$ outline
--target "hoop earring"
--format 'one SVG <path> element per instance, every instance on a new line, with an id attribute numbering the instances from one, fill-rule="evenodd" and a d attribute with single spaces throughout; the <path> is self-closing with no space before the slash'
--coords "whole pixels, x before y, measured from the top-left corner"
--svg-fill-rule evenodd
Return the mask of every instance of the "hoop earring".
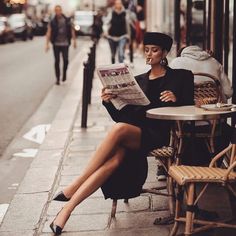
<path id="1" fill-rule="evenodd" d="M 168 63 L 166 58 L 162 58 L 160 62 L 160 65 L 163 66 L 167 66 Z"/>

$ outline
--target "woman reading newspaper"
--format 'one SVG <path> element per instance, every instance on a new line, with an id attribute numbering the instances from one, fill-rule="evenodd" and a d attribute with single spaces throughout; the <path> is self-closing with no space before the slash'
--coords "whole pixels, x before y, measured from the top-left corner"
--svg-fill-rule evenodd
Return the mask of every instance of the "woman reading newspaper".
<path id="1" fill-rule="evenodd" d="M 101 95 L 102 101 L 115 123 L 92 157 L 82 174 L 55 196 L 53 200 L 62 201 L 67 202 L 57 215 L 50 226 L 55 235 L 60 235 L 72 211 L 78 205 L 100 187 L 101 187 L 105 197 L 114 199 L 135 197 L 140 194 L 147 175 L 147 162 L 146 157 L 149 151 L 155 148 L 168 144 L 171 123 L 167 121 L 159 121 L 146 118 L 146 110 L 157 107 L 185 105 L 193 104 L 193 76 L 190 71 L 181 69 L 172 69 L 167 66 L 166 56 L 172 45 L 172 38 L 165 34 L 154 32 L 147 32 L 144 37 L 144 46 L 146 61 L 151 67 L 150 71 L 136 77 L 137 82 L 150 101 L 150 104 L 145 106 L 135 105 L 127 105 L 120 110 L 115 109 L 110 100 L 118 95 L 108 93 L 104 87 Z"/>

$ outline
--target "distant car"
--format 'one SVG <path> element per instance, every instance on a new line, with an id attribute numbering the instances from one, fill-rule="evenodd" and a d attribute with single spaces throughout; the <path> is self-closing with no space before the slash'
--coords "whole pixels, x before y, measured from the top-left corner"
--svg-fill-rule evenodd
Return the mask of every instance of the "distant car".
<path id="1" fill-rule="evenodd" d="M 77 35 L 92 35 L 93 31 L 94 15 L 95 15 L 93 11 L 75 11 L 74 16 L 73 24 L 75 31 Z"/>
<path id="2" fill-rule="evenodd" d="M 34 26 L 31 20 L 27 18 L 25 14 L 21 13 L 17 14 L 12 14 L 9 18 L 9 22 L 13 29 L 15 36 L 20 38 L 25 41 L 29 38 L 30 39 L 32 40 L 34 35 L 33 33 L 34 29 Z"/>
<path id="3" fill-rule="evenodd" d="M 42 22 L 44 21 L 37 21 L 35 24 L 36 26 L 34 30 L 34 35 L 41 36 L 45 35 L 47 30 L 47 25 Z"/>
<path id="4" fill-rule="evenodd" d="M 35 22 L 36 26 L 34 31 L 34 35 L 42 36 L 46 34 L 49 21 L 50 21 L 50 17 L 48 16 L 44 16 L 42 19 Z"/>
<path id="5" fill-rule="evenodd" d="M 15 38 L 14 33 L 9 23 L 8 24 L 8 20 L 7 17 L 0 17 L 0 41 L 1 43 L 14 42 Z"/>

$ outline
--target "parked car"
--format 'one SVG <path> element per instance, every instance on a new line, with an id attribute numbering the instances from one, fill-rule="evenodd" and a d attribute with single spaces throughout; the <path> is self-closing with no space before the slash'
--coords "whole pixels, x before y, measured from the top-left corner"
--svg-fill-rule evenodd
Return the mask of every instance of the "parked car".
<path id="1" fill-rule="evenodd" d="M 36 21 L 35 24 L 36 26 L 34 31 L 34 35 L 42 36 L 46 34 L 49 21 L 50 21 L 50 17 L 46 15 L 47 16 L 45 16 L 40 20 Z"/>
<path id="2" fill-rule="evenodd" d="M 94 16 L 94 12 L 92 11 L 76 11 L 74 14 L 74 18 L 73 23 L 75 31 L 77 35 L 92 35 L 93 31 Z"/>
<path id="3" fill-rule="evenodd" d="M 21 13 L 16 13 L 18 14 L 12 14 L 9 18 L 10 25 L 12 26 L 14 33 L 16 37 L 20 37 L 22 40 L 26 41 L 28 38 L 32 40 L 34 35 L 33 33 L 34 27 L 34 26 L 31 20 L 27 18 L 25 14 Z"/>
<path id="4" fill-rule="evenodd" d="M 14 42 L 15 40 L 15 38 L 13 30 L 10 25 L 8 21 L 7 17 L 0 17 L 0 41 L 1 43 Z"/>

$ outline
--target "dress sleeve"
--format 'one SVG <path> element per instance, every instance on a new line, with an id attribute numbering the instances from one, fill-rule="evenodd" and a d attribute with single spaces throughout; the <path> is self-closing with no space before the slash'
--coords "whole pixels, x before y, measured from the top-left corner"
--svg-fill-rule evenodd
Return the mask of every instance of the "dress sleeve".
<path id="1" fill-rule="evenodd" d="M 120 118 L 120 113 L 114 106 L 111 102 L 107 103 L 103 101 L 102 104 L 104 105 L 112 119 L 114 120 L 112 121 L 119 122 Z"/>
<path id="2" fill-rule="evenodd" d="M 142 123 L 146 116 L 146 112 L 147 108 L 146 106 L 128 105 L 125 106 L 125 107 L 120 110 L 118 110 L 114 107 L 112 103 L 107 103 L 103 102 L 103 104 L 106 108 L 112 119 L 116 122 L 122 122 L 131 124 L 136 125 L 140 125 L 138 124 Z"/>

